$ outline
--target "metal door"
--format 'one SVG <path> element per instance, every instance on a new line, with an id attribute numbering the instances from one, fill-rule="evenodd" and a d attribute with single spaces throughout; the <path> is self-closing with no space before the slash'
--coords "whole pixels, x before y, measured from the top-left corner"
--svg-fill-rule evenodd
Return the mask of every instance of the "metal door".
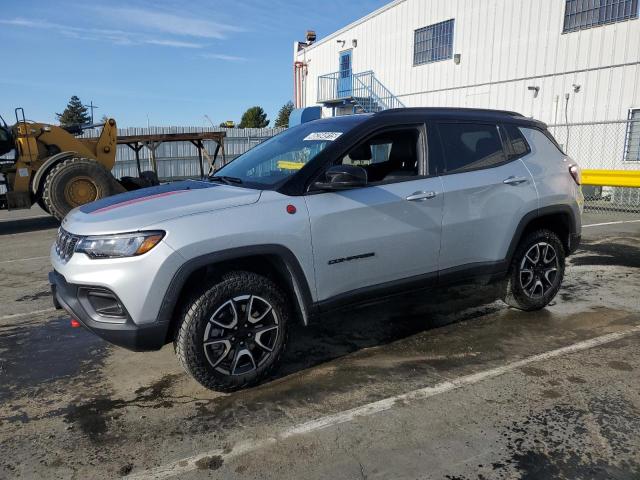
<path id="1" fill-rule="evenodd" d="M 339 62 L 338 83 L 337 87 L 338 91 L 337 93 L 338 98 L 350 97 L 352 94 L 352 50 L 348 50 L 346 51 L 340 52 Z"/>

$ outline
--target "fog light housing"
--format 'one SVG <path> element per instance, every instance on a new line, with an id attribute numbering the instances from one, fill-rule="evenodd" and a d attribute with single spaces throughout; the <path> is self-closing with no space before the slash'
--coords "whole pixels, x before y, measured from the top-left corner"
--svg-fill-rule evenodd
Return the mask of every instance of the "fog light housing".
<path id="1" fill-rule="evenodd" d="M 127 312 L 123 304 L 115 294 L 106 288 L 93 287 L 89 288 L 81 288 L 78 293 L 78 299 L 81 305 L 93 320 L 102 322 L 113 323 L 125 323 L 127 316 Z"/>

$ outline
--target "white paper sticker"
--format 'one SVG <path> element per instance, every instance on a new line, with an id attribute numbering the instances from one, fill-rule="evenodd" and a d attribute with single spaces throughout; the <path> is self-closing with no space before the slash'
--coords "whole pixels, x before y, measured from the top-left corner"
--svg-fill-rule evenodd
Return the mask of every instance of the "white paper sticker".
<path id="1" fill-rule="evenodd" d="M 306 136 L 303 140 L 306 141 L 335 141 L 338 137 L 342 135 L 342 132 L 313 132 Z"/>
<path id="2" fill-rule="evenodd" d="M 19 168 L 18 171 L 18 175 L 21 177 L 25 177 L 29 176 L 28 169 L 26 168 Z"/>

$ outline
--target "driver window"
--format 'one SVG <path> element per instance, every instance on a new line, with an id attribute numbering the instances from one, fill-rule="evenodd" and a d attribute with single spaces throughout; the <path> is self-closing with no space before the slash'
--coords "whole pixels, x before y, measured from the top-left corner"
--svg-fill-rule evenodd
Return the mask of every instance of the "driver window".
<path id="1" fill-rule="evenodd" d="M 347 165 L 354 165 L 363 167 L 367 172 L 369 183 L 399 181 L 420 175 L 420 132 L 416 129 L 407 129 L 405 130 L 395 130 L 379 134 L 356 146 L 342 159 L 341 163 Z"/>

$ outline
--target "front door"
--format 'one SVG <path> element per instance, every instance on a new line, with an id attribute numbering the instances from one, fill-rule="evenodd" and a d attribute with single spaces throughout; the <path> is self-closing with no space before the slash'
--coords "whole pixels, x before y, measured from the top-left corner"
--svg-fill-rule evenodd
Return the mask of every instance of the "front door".
<path id="1" fill-rule="evenodd" d="M 338 91 L 338 98 L 350 97 L 352 93 L 352 50 L 349 50 L 340 52 L 339 62 L 338 85 L 337 87 Z"/>
<path id="2" fill-rule="evenodd" d="M 429 281 L 437 275 L 443 203 L 442 186 L 440 177 L 430 177 L 425 174 L 423 144 L 419 129 L 404 129 L 379 134 L 355 148 L 343 159 L 341 163 L 361 166 L 367 170 L 370 186 L 335 192 L 321 192 L 305 196 L 310 218 L 318 300 L 322 301 L 347 293 L 367 293 L 368 288 L 396 282 L 413 281 L 418 284 Z"/>

